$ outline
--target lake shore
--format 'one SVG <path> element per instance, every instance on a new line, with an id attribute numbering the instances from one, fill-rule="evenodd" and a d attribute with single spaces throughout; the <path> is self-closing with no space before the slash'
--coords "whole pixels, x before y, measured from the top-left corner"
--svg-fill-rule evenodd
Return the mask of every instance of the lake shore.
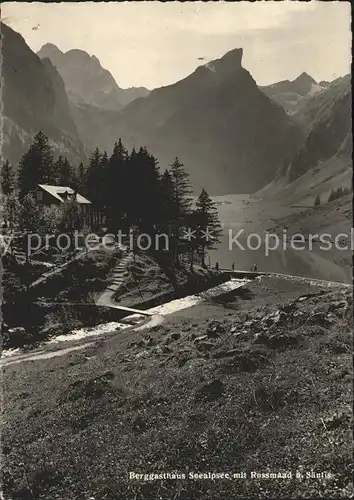
<path id="1" fill-rule="evenodd" d="M 273 202 L 269 200 L 254 199 L 247 195 L 226 195 L 222 197 L 215 197 L 218 207 L 219 218 L 223 224 L 223 232 L 220 245 L 210 253 L 211 264 L 219 263 L 220 267 L 231 268 L 233 263 L 236 269 L 249 271 L 255 263 L 259 271 L 275 272 L 300 276 L 337 281 L 345 283 L 352 283 L 352 260 L 350 247 L 352 211 L 350 195 L 318 207 L 294 207 L 286 205 L 285 200 Z M 282 230 L 286 229 L 288 241 L 294 234 L 301 233 L 305 241 L 304 249 L 289 245 L 285 251 L 281 245 L 276 249 L 267 251 L 265 244 L 267 233 L 278 235 L 282 243 Z M 333 243 L 331 249 L 327 250 L 321 249 L 319 243 L 314 243 L 311 248 L 307 241 L 310 234 L 322 234 L 327 233 L 332 234 L 332 241 L 340 233 L 348 234 L 347 249 L 336 247 Z M 232 241 L 239 231 L 243 231 L 237 241 Z M 257 249 L 257 238 L 261 240 L 261 246 Z M 225 201 L 229 203 L 220 204 Z"/>

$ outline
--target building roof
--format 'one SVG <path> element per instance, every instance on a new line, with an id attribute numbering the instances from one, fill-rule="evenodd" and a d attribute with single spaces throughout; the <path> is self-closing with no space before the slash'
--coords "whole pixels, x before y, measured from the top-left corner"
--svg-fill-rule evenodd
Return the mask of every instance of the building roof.
<path id="1" fill-rule="evenodd" d="M 50 194 L 61 202 L 64 203 L 66 200 L 62 196 L 66 193 L 70 194 L 68 195 L 72 195 L 76 192 L 73 189 L 67 186 L 58 186 L 42 184 L 37 185 Z M 91 202 L 87 199 L 78 193 L 76 193 L 76 201 L 80 204 L 91 204 Z"/>

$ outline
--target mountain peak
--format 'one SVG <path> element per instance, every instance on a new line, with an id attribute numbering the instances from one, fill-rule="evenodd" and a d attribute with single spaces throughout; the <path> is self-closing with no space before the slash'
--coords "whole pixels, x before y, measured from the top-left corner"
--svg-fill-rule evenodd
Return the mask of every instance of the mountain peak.
<path id="1" fill-rule="evenodd" d="M 239 65 L 241 65 L 243 53 L 243 48 L 236 48 L 229 51 L 223 56 L 222 56 L 221 60 L 229 60 L 234 62 L 238 62 Z"/>
<path id="2" fill-rule="evenodd" d="M 58 54 L 62 55 L 63 53 L 55 44 L 49 43 L 45 43 L 38 52 L 37 54 L 54 54 L 52 55 Z M 48 55 L 44 55 L 40 57 L 48 57 Z"/>
<path id="3" fill-rule="evenodd" d="M 70 58 L 79 60 L 84 61 L 88 61 L 92 59 L 92 57 L 85 51 L 81 49 L 71 49 L 65 53 L 66 58 Z"/>
<path id="4" fill-rule="evenodd" d="M 317 84 L 317 83 L 308 73 L 304 72 L 303 72 L 293 81 L 299 83 L 304 83 Z"/>
<path id="5" fill-rule="evenodd" d="M 209 62 L 203 66 L 221 75 L 232 74 L 236 71 L 242 68 L 241 62 L 242 64 L 243 48 L 237 48 L 229 51 L 220 58 Z"/>
<path id="6" fill-rule="evenodd" d="M 243 49 L 241 48 L 236 48 L 229 51 L 220 58 L 214 61 L 213 61 L 215 65 L 226 67 L 241 67 L 243 53 Z"/>
<path id="7" fill-rule="evenodd" d="M 119 109 L 135 98 L 147 95 L 148 91 L 143 88 L 126 90 L 120 89 L 110 71 L 102 67 L 100 61 L 95 55 L 91 55 L 84 50 L 76 48 L 63 52 L 58 49 L 53 43 L 46 43 L 37 54 L 42 59 L 49 59 L 58 70 L 60 75 L 65 83 L 65 87 L 72 101 L 76 103 L 84 103 L 110 110 L 115 110 Z"/>

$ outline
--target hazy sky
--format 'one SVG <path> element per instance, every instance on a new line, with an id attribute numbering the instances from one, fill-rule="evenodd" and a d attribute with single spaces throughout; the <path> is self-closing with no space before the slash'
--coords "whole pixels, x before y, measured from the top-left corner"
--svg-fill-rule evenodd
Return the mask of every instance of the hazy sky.
<path id="1" fill-rule="evenodd" d="M 267 84 L 284 79 L 293 79 L 305 70 L 318 81 L 324 79 L 330 80 L 350 72 L 351 37 L 350 32 L 350 2 L 300 2 L 296 1 L 268 2 L 259 2 L 254 3 L 204 2 L 167 3 L 153 2 L 111 3 L 59 3 L 55 4 L 11 2 L 2 4 L 2 19 L 15 30 L 21 33 L 30 47 L 36 52 L 44 43 L 51 42 L 64 51 L 74 48 L 80 48 L 99 58 L 103 67 L 109 69 L 121 87 L 136 86 L 156 87 L 170 84 L 188 75 L 198 66 L 221 56 L 229 50 L 239 47 L 244 47 L 243 66 L 248 69 L 259 84 Z M 204 62 L 197 59 L 204 56 Z"/>

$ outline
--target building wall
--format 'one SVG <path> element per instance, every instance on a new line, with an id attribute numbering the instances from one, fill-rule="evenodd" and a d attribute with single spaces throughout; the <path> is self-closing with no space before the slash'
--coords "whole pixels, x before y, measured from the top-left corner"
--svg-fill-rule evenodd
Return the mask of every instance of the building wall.
<path id="1" fill-rule="evenodd" d="M 38 187 L 33 194 L 37 204 L 44 206 L 59 206 L 64 203 L 61 202 L 46 191 Z M 92 209 L 90 204 L 78 204 L 79 209 L 79 213 L 84 214 L 85 223 L 87 226 L 91 226 L 91 220 L 92 218 L 91 213 Z"/>
<path id="2" fill-rule="evenodd" d="M 41 189 L 42 188 L 37 188 L 35 192 L 34 193 L 34 197 L 38 205 L 43 205 L 48 206 L 55 205 L 59 205 L 62 203 L 61 202 L 47 192 Z"/>

